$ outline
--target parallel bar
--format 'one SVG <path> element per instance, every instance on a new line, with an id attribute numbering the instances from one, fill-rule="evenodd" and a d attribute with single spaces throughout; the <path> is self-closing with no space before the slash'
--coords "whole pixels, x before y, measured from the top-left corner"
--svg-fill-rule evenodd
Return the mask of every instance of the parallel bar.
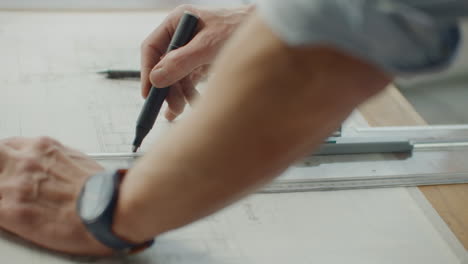
<path id="1" fill-rule="evenodd" d="M 357 142 L 347 142 L 327 143 L 323 144 L 319 150 L 313 155 L 317 156 L 328 155 L 345 155 L 354 154 L 387 153 L 403 153 L 401 152 L 410 153 L 413 149 L 413 145 L 408 141 L 400 140 L 402 141 L 371 141 L 369 142 L 361 140 Z M 89 153 L 88 156 L 96 160 L 111 159 L 135 159 L 142 156 L 144 153 L 121 152 L 123 153 Z"/>
<path id="2" fill-rule="evenodd" d="M 105 160 L 124 159 L 136 159 L 144 155 L 143 154 L 143 153 L 121 152 L 123 153 L 88 153 L 87 156 L 93 159 L 98 160 Z"/>
<path id="3" fill-rule="evenodd" d="M 390 138 L 399 138 L 409 140 L 416 143 L 428 140 L 432 142 L 439 141 L 455 140 L 468 142 L 468 125 L 457 125 L 443 126 L 437 125 L 435 126 L 419 126 L 397 127 L 382 127 L 360 128 L 348 129 L 343 131 L 342 137 L 347 138 L 345 137 L 361 138 L 365 139 L 373 137 Z"/>
<path id="4" fill-rule="evenodd" d="M 368 132 L 369 137 L 356 136 L 336 138 L 336 143 L 324 143 L 318 154 L 337 156 L 343 154 L 386 153 L 408 152 L 409 148 L 415 152 L 441 152 L 452 153 L 452 151 L 465 151 L 468 147 L 468 125 L 452 130 L 443 126 L 433 131 L 423 128 L 397 130 L 393 129 L 382 129 Z M 468 183 L 468 169 L 466 172 L 463 166 L 457 172 L 438 172 L 419 174 L 372 176 L 331 178 L 285 179 L 279 178 L 263 188 L 258 192 L 267 193 L 323 191 L 375 188 L 412 187 L 428 185 L 457 184 Z M 96 160 L 123 160 L 130 161 L 138 158 L 145 153 L 136 153 L 124 152 L 122 153 L 91 153 L 87 155 Z M 382 134 L 384 137 L 375 137 Z M 359 154 L 355 158 L 359 160 Z M 394 138 L 399 136 L 400 140 Z M 416 140 L 408 140 L 412 138 Z"/>
<path id="5" fill-rule="evenodd" d="M 411 153 L 413 150 L 413 145 L 408 141 L 402 141 L 362 142 L 354 142 L 342 143 L 340 142 L 323 144 L 319 149 L 314 155 L 338 155 L 361 154 L 384 153 Z"/>
<path id="6" fill-rule="evenodd" d="M 412 144 L 406 141 L 387 142 L 384 141 L 380 142 L 370 142 L 348 143 L 324 144 L 320 150 L 312 155 L 340 155 L 344 154 L 349 155 L 349 154 L 390 153 L 411 152 L 411 150 L 416 151 L 424 151 L 445 150 L 459 148 L 464 148 L 468 147 L 468 142 L 450 141 L 445 142 L 419 143 Z M 144 155 L 144 153 L 120 152 L 122 153 L 88 153 L 87 155 L 91 158 L 96 160 L 115 159 L 136 159 Z"/>

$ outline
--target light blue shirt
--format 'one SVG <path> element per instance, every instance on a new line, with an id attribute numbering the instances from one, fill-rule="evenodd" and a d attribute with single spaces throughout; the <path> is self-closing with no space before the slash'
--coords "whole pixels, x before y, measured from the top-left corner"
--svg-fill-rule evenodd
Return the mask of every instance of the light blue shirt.
<path id="1" fill-rule="evenodd" d="M 400 76 L 411 75 L 444 69 L 451 62 L 457 51 L 461 38 L 458 19 L 468 16 L 468 0 L 259 0 L 258 9 L 261 15 L 272 31 L 290 45 L 300 45 L 325 44 L 333 46 L 376 65 L 388 72 Z"/>

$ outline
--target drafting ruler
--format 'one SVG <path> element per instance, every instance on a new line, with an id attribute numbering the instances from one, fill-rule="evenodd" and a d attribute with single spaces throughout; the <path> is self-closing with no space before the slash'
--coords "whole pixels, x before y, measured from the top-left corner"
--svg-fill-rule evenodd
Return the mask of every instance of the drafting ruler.
<path id="1" fill-rule="evenodd" d="M 342 190 L 355 189 L 402 187 L 432 185 L 468 183 L 468 126 L 457 126 L 392 127 L 359 129 L 355 131 L 349 131 L 341 136 L 328 139 L 317 152 L 291 167 L 279 177 L 258 192 L 267 193 Z M 96 153 L 89 156 L 104 163 L 111 163 L 115 166 L 130 166 L 142 153 Z"/>

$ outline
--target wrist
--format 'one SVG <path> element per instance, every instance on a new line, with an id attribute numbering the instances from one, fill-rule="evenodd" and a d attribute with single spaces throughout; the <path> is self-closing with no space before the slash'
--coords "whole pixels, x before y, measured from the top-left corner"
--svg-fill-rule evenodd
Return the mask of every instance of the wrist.
<path id="1" fill-rule="evenodd" d="M 126 241 L 137 244 L 147 241 L 155 237 L 145 232 L 144 228 L 141 223 L 141 219 L 135 209 L 134 201 L 125 196 L 125 194 L 123 191 L 123 181 L 120 187 L 120 193 L 115 212 L 114 213 L 114 221 L 112 225 L 112 230 L 115 235 Z"/>
<path id="2" fill-rule="evenodd" d="M 88 178 L 81 190 L 76 205 L 77 212 L 86 228 L 93 237 L 102 244 L 118 252 L 127 253 L 135 253 L 147 248 L 153 244 L 153 239 L 144 240 L 140 244 L 138 239 L 133 240 L 123 236 L 121 237 L 114 233 L 113 226 L 115 214 L 119 197 L 120 184 L 126 173 L 125 169 L 100 172 Z"/>

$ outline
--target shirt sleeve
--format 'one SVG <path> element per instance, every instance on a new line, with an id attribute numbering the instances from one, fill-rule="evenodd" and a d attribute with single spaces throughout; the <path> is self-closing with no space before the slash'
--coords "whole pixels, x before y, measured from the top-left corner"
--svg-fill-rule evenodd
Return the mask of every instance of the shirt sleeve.
<path id="1" fill-rule="evenodd" d="M 320 44 L 331 45 L 348 53 L 365 60 L 382 68 L 393 75 L 402 76 L 441 70 L 448 66 L 456 54 L 461 37 L 458 19 L 468 15 L 468 0 L 312 0 L 261 0 L 256 3 L 260 14 L 271 30 L 288 44 L 294 46 Z"/>

